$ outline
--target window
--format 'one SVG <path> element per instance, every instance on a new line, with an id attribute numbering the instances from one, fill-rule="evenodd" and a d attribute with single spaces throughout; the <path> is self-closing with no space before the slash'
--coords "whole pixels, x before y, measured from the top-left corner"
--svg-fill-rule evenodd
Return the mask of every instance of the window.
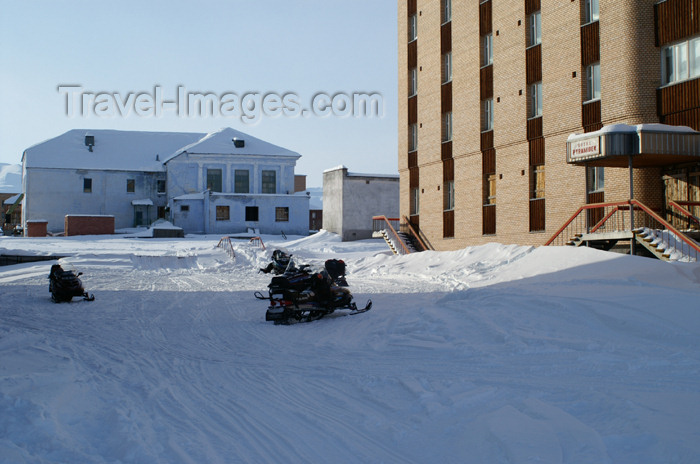
<path id="1" fill-rule="evenodd" d="M 235 170 L 234 175 L 234 193 L 249 193 L 249 170 Z"/>
<path id="2" fill-rule="evenodd" d="M 245 221 L 256 222 L 258 221 L 258 207 L 256 206 L 249 206 L 245 208 Z"/>
<path id="3" fill-rule="evenodd" d="M 92 191 L 92 179 L 90 178 L 84 178 L 83 183 L 83 189 L 84 193 L 91 193 Z"/>
<path id="4" fill-rule="evenodd" d="M 180 212 L 189 212 L 190 208 L 190 206 L 188 205 L 180 205 Z"/>
<path id="5" fill-rule="evenodd" d="M 443 54 L 442 59 L 443 64 L 442 69 L 442 83 L 446 83 L 452 81 L 452 56 L 451 52 L 446 52 L 448 53 Z"/>
<path id="6" fill-rule="evenodd" d="M 289 220 L 289 207 L 276 207 L 275 212 L 275 221 L 278 222 L 288 222 Z"/>
<path id="7" fill-rule="evenodd" d="M 604 167 L 588 167 L 588 193 L 603 191 L 604 189 Z"/>
<path id="8" fill-rule="evenodd" d="M 415 123 L 409 125 L 409 134 L 408 132 L 409 137 L 408 150 L 409 152 L 413 152 L 417 150 L 418 136 L 418 127 Z"/>
<path id="9" fill-rule="evenodd" d="M 543 83 L 539 82 L 534 84 L 529 87 L 529 98 L 530 102 L 529 109 L 529 118 L 533 118 L 542 116 L 542 84 Z"/>
<path id="10" fill-rule="evenodd" d="M 222 169 L 207 169 L 207 189 L 214 192 L 222 192 Z"/>
<path id="11" fill-rule="evenodd" d="M 267 194 L 276 194 L 276 171 L 272 170 L 262 170 L 262 193 Z"/>
<path id="12" fill-rule="evenodd" d="M 165 193 L 166 189 L 166 181 L 164 180 L 157 180 L 156 183 L 156 187 L 157 193 Z"/>
<path id="13" fill-rule="evenodd" d="M 531 199 L 540 199 L 545 197 L 545 165 L 535 165 L 531 167 Z"/>
<path id="14" fill-rule="evenodd" d="M 417 94 L 417 78 L 418 80 L 417 68 L 412 68 L 409 72 L 409 93 L 408 91 L 409 97 L 411 97 Z"/>
<path id="15" fill-rule="evenodd" d="M 451 0 L 442 0 L 442 22 L 445 23 L 451 21 Z"/>
<path id="16" fill-rule="evenodd" d="M 417 39 L 417 17 L 415 14 L 409 17 L 408 32 L 409 33 L 408 42 L 412 42 L 412 41 Z"/>
<path id="17" fill-rule="evenodd" d="M 449 211 L 453 210 L 455 205 L 455 200 L 454 181 L 446 181 L 444 184 L 444 210 Z"/>
<path id="18" fill-rule="evenodd" d="M 411 188 L 410 209 L 410 214 L 413 215 L 418 215 L 419 213 L 419 189 L 417 188 L 413 188 L 412 190 Z"/>
<path id="19" fill-rule="evenodd" d="M 493 99 L 482 100 L 482 131 L 485 132 L 493 130 Z"/>
<path id="20" fill-rule="evenodd" d="M 442 142 L 447 142 L 452 140 L 452 112 L 447 112 L 442 114 Z"/>
<path id="21" fill-rule="evenodd" d="M 586 101 L 600 99 L 600 64 L 598 63 L 586 67 Z"/>
<path id="22" fill-rule="evenodd" d="M 484 178 L 484 205 L 496 205 L 496 174 L 487 174 Z"/>
<path id="23" fill-rule="evenodd" d="M 126 192 L 129 193 L 134 193 L 135 191 L 135 180 L 133 179 L 127 179 L 126 182 Z"/>
<path id="24" fill-rule="evenodd" d="M 696 38 L 668 46 L 663 48 L 661 53 L 662 59 L 662 84 L 667 84 L 681 81 L 700 76 L 700 36 Z"/>
<path id="25" fill-rule="evenodd" d="M 230 218 L 229 210 L 229 206 L 216 206 L 216 220 L 219 221 L 228 221 Z"/>
<path id="26" fill-rule="evenodd" d="M 482 67 L 490 65 L 493 63 L 493 50 L 492 46 L 493 42 L 493 37 L 491 33 L 486 35 L 482 36 L 482 56 L 481 65 Z"/>
<path id="27" fill-rule="evenodd" d="M 539 10 L 529 16 L 528 21 L 528 46 L 532 46 L 537 45 L 541 43 L 541 16 Z"/>
<path id="28" fill-rule="evenodd" d="M 585 24 L 591 23 L 599 20 L 599 0 L 585 0 L 584 5 L 584 16 Z"/>

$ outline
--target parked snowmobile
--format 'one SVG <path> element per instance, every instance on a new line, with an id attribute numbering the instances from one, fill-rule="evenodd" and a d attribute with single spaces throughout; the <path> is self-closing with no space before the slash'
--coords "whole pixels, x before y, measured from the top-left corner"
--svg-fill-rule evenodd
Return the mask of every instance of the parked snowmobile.
<path id="1" fill-rule="evenodd" d="M 48 277 L 50 281 L 49 288 L 52 300 L 57 303 L 64 302 L 70 302 L 73 297 L 81 297 L 87 301 L 93 301 L 95 296 L 86 292 L 79 277 L 83 273 L 77 273 L 72 270 L 64 270 L 59 264 L 53 264 L 50 273 Z"/>
<path id="2" fill-rule="evenodd" d="M 274 277 L 268 286 L 269 292 L 267 298 L 260 292 L 255 292 L 256 298 L 270 301 L 266 314 L 266 321 L 272 321 L 276 324 L 290 324 L 298 322 L 308 322 L 319 319 L 340 309 L 349 309 L 351 315 L 369 311 L 373 305 L 370 299 L 364 308 L 358 308 L 353 299 L 351 292 L 346 288 L 335 285 L 326 269 L 317 273 L 308 273 L 304 272 L 293 275 Z"/>
<path id="3" fill-rule="evenodd" d="M 330 259 L 325 262 L 324 266 L 331 278 L 337 285 L 342 286 L 348 286 L 348 284 L 345 275 L 346 266 L 344 260 Z"/>
<path id="4" fill-rule="evenodd" d="M 284 253 L 284 252 L 278 249 L 273 251 L 271 261 L 265 268 L 261 268 L 259 272 L 267 273 L 271 273 L 279 275 L 285 272 L 292 262 L 291 259 L 292 255 Z"/>

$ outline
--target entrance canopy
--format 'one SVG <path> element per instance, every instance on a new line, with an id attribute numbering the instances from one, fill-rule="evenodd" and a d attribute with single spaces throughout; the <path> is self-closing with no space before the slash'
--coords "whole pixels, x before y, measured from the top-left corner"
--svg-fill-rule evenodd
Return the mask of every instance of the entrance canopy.
<path id="1" fill-rule="evenodd" d="M 635 167 L 659 166 L 691 162 L 700 162 L 700 133 L 684 126 L 672 126 L 660 124 L 648 124 L 632 125 L 619 124 L 606 126 L 597 131 L 583 134 L 571 134 L 567 140 L 567 164 L 612 167 L 628 167 L 632 162 Z"/>

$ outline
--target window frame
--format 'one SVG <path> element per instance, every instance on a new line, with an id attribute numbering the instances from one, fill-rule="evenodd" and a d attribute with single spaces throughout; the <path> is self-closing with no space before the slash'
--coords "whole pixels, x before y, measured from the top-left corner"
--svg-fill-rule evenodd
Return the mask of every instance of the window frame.
<path id="1" fill-rule="evenodd" d="M 446 112 L 442 114 L 442 142 L 444 143 L 452 141 L 453 133 L 453 114 L 450 110 L 450 112 Z"/>
<path id="2" fill-rule="evenodd" d="M 592 23 L 599 21 L 599 0 L 584 0 L 584 25 Z"/>
<path id="3" fill-rule="evenodd" d="M 588 102 L 598 100 L 601 98 L 600 91 L 601 93 L 600 72 L 600 62 L 589 65 L 585 68 L 586 85 L 586 97 L 585 102 Z"/>
<path id="4" fill-rule="evenodd" d="M 496 173 L 484 174 L 484 191 L 483 206 L 489 206 L 496 205 L 497 195 L 497 190 L 496 183 L 497 177 Z"/>
<path id="5" fill-rule="evenodd" d="M 414 14 L 408 17 L 408 43 L 410 43 L 416 40 L 417 40 L 417 14 Z"/>
<path id="6" fill-rule="evenodd" d="M 493 64 L 493 34 L 489 33 L 482 36 L 482 40 L 481 60 L 481 68 L 489 66 Z"/>
<path id="7" fill-rule="evenodd" d="M 605 171 L 604 167 L 598 166 L 589 166 L 587 174 L 587 193 L 603 192 L 605 188 Z"/>
<path id="8" fill-rule="evenodd" d="M 157 179 L 156 182 L 156 193 L 159 194 L 165 194 L 167 189 L 166 180 L 162 179 Z"/>
<path id="9" fill-rule="evenodd" d="M 445 24 L 451 21 L 451 15 L 452 11 L 451 4 L 451 0 L 442 0 L 441 4 L 442 24 Z"/>
<path id="10" fill-rule="evenodd" d="M 661 50 L 661 78 L 662 86 L 671 85 L 700 77 L 700 36 L 697 36 L 663 46 Z M 685 64 L 685 71 L 680 68 L 681 62 Z M 693 53 L 697 50 L 698 54 Z"/>
<path id="11" fill-rule="evenodd" d="M 539 81 L 530 85 L 528 89 L 529 90 L 528 99 L 529 97 L 528 119 L 532 119 L 537 118 L 542 116 L 543 110 L 542 83 L 543 82 Z"/>
<path id="12" fill-rule="evenodd" d="M 206 168 L 206 189 L 215 192 L 219 192 L 219 193 L 223 192 L 223 170 L 219 168 Z M 213 181 L 218 171 L 218 181 L 219 185 L 213 185 Z M 218 186 L 219 190 L 214 188 Z"/>
<path id="13" fill-rule="evenodd" d="M 455 193 L 454 180 L 449 181 L 445 181 L 443 186 L 444 192 L 443 211 L 453 211 L 455 208 Z"/>
<path id="14" fill-rule="evenodd" d="M 417 67 L 409 69 L 409 82 L 408 97 L 410 98 L 417 95 L 418 85 L 418 72 Z"/>
<path id="15" fill-rule="evenodd" d="M 135 193 L 135 179 L 126 179 L 126 193 Z"/>
<path id="16" fill-rule="evenodd" d="M 409 138 L 408 143 L 408 152 L 411 153 L 417 151 L 418 147 L 418 127 L 417 123 L 409 124 L 408 135 Z"/>
<path id="17" fill-rule="evenodd" d="M 215 210 L 216 221 L 230 221 L 230 206 L 228 205 L 216 205 Z"/>
<path id="18" fill-rule="evenodd" d="M 544 164 L 539 164 L 537 165 L 532 165 L 530 173 L 531 174 L 530 199 L 532 200 L 545 199 L 546 179 L 546 172 Z"/>
<path id="19" fill-rule="evenodd" d="M 93 185 L 92 178 L 83 178 L 83 193 L 92 193 L 92 189 Z"/>
<path id="20" fill-rule="evenodd" d="M 488 132 L 493 130 L 494 120 L 493 102 L 493 98 L 489 99 L 482 100 L 481 109 L 481 132 Z"/>
<path id="21" fill-rule="evenodd" d="M 540 45 L 542 41 L 541 30 L 541 11 L 537 10 L 539 11 L 534 12 L 528 16 L 527 44 L 528 48 L 535 46 Z"/>
<path id="22" fill-rule="evenodd" d="M 246 194 L 250 193 L 250 170 L 246 169 L 234 169 L 234 193 Z M 245 173 L 245 189 L 238 187 L 243 187 L 238 183 L 243 179 L 242 173 Z M 239 179 L 239 174 L 241 175 Z"/>
<path id="23" fill-rule="evenodd" d="M 261 170 L 261 194 L 277 194 L 277 174 L 276 170 Z M 272 181 L 270 181 L 269 177 L 272 177 Z M 269 178 L 266 180 L 266 176 Z"/>
<path id="24" fill-rule="evenodd" d="M 190 205 L 180 205 L 179 211 L 182 212 L 189 212 L 190 210 Z"/>
<path id="25" fill-rule="evenodd" d="M 275 222 L 289 222 L 289 207 L 275 207 Z"/>
<path id="26" fill-rule="evenodd" d="M 448 83 L 452 81 L 452 52 L 448 51 L 442 55 L 442 84 Z"/>
<path id="27" fill-rule="evenodd" d="M 410 189 L 410 215 L 413 216 L 419 215 L 420 209 L 420 189 L 418 187 Z"/>

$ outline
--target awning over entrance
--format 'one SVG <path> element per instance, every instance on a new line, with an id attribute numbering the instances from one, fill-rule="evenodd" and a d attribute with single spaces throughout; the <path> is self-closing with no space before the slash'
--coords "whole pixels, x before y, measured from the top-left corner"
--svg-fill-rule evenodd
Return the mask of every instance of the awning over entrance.
<path id="1" fill-rule="evenodd" d="M 700 133 L 683 126 L 672 126 L 660 124 L 649 124 L 631 125 L 620 124 L 606 126 L 597 131 L 583 134 L 571 134 L 567 140 L 567 163 L 578 165 L 617 167 L 628 167 L 631 161 L 635 167 L 659 166 L 691 162 L 700 162 Z"/>
<path id="2" fill-rule="evenodd" d="M 132 200 L 131 204 L 134 206 L 153 206 L 153 201 L 149 199 L 142 199 L 140 200 Z"/>

